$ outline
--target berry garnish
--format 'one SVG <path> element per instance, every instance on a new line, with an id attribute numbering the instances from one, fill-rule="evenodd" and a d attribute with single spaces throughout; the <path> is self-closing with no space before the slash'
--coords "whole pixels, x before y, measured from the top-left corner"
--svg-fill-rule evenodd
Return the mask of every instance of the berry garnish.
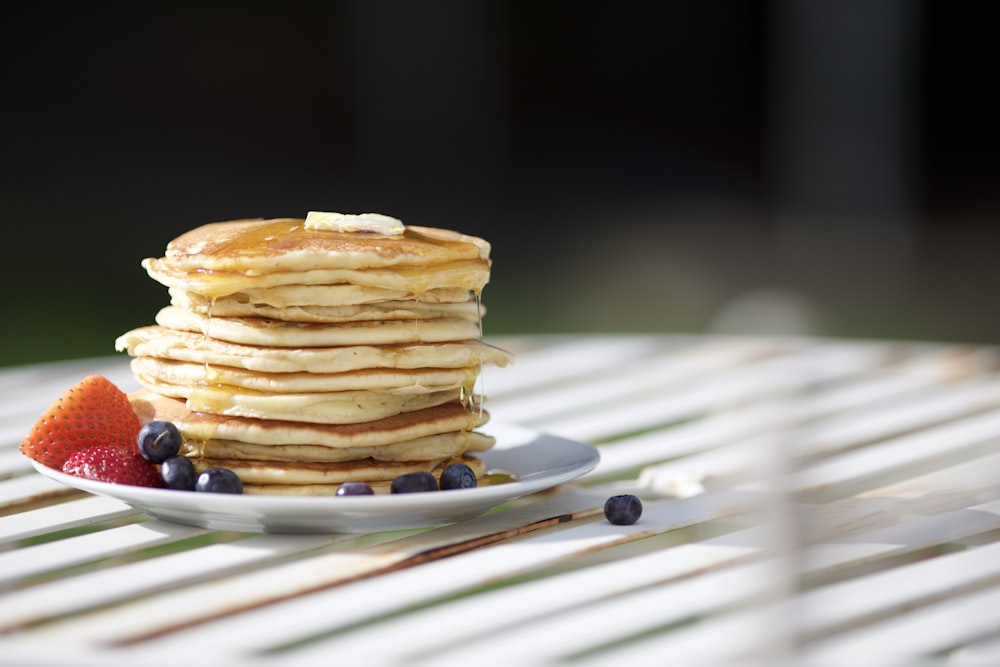
<path id="1" fill-rule="evenodd" d="M 140 427 L 140 423 L 126 394 L 105 377 L 91 374 L 62 394 L 39 418 L 20 445 L 20 451 L 30 458 L 50 468 L 61 470 L 67 459 L 76 452 L 97 445 L 112 446 L 133 450 Z"/>
<path id="2" fill-rule="evenodd" d="M 160 473 L 165 486 L 168 488 L 178 490 L 194 490 L 197 476 L 193 463 L 187 457 L 181 456 L 171 456 L 163 461 L 160 467 Z"/>
<path id="3" fill-rule="evenodd" d="M 637 496 L 629 494 L 613 496 L 607 499 L 604 508 L 604 512 L 605 516 L 610 523 L 617 525 L 632 525 L 639 519 L 642 513 L 642 504 Z"/>
<path id="4" fill-rule="evenodd" d="M 446 490 L 472 488 L 477 487 L 477 477 L 474 471 L 467 465 L 463 463 L 454 463 L 445 467 L 440 477 L 440 490 Z"/>
<path id="5" fill-rule="evenodd" d="M 401 475 L 392 480 L 390 490 L 392 494 L 437 491 L 438 487 L 437 481 L 433 475 L 428 472 L 420 471 Z"/>
<path id="6" fill-rule="evenodd" d="M 75 476 L 110 483 L 159 488 L 164 484 L 156 466 L 147 461 L 136 451 L 115 445 L 95 445 L 76 452 L 69 456 L 61 468 L 64 473 Z"/>
<path id="7" fill-rule="evenodd" d="M 154 420 L 141 427 L 136 440 L 139 453 L 148 461 L 155 464 L 159 464 L 171 457 L 177 455 L 180 450 L 182 442 L 182 437 L 178 428 L 171 422 L 159 420 Z"/>
<path id="8" fill-rule="evenodd" d="M 336 496 L 359 495 L 374 495 L 374 491 L 369 484 L 362 482 L 343 482 L 338 488 L 336 492 Z"/>
<path id="9" fill-rule="evenodd" d="M 205 470 L 197 477 L 195 485 L 195 491 L 202 492 L 208 492 L 238 494 L 243 493 L 243 485 L 241 480 L 233 471 L 223 468 L 213 467 Z"/>

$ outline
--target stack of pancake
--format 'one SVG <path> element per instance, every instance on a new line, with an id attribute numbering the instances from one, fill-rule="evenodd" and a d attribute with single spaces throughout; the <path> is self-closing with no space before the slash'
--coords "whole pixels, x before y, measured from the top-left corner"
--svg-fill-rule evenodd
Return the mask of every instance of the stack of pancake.
<path id="1" fill-rule="evenodd" d="M 184 452 L 198 468 L 227 467 L 241 476 L 245 493 L 317 495 L 332 494 L 346 481 L 368 482 L 376 492 L 386 492 L 393 477 L 418 470 L 438 474 L 449 462 L 464 461 L 481 476 L 486 472 L 475 454 L 493 446 L 492 438 L 475 430 L 489 419 L 475 388 L 483 365 L 507 365 L 509 354 L 482 341 L 480 294 L 491 273 L 488 242 L 444 229 L 382 224 L 395 219 L 368 214 L 336 217 L 336 225 L 308 224 L 302 219 L 241 220 L 209 224 L 187 232 L 169 243 L 164 257 L 141 262 L 151 277 L 169 288 L 170 304 L 156 314 L 156 324 L 128 331 L 116 340 L 116 347 L 132 356 L 132 372 L 144 388 L 130 396 L 142 420 L 163 419 L 177 424 L 185 439 Z"/>

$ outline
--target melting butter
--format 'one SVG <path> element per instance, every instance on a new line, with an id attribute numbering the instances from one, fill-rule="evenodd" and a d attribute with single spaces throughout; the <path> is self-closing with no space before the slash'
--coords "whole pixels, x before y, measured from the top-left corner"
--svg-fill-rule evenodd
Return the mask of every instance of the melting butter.
<path id="1" fill-rule="evenodd" d="M 309 211 L 304 224 L 305 229 L 334 231 L 343 233 L 358 232 L 374 233 L 391 236 L 398 236 L 404 234 L 406 228 L 401 221 L 393 217 L 377 213 L 345 214 L 333 212 Z"/>

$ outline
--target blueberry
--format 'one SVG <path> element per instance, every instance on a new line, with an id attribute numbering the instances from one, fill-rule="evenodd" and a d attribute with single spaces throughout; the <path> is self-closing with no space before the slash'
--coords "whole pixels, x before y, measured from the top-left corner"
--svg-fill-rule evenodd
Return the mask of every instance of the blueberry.
<path id="1" fill-rule="evenodd" d="M 137 437 L 137 444 L 140 454 L 148 461 L 155 464 L 161 463 L 170 457 L 178 454 L 182 443 L 182 437 L 179 430 L 175 425 L 168 421 L 156 420 L 145 424 L 141 429 Z"/>
<path id="2" fill-rule="evenodd" d="M 181 456 L 172 456 L 163 461 L 160 470 L 166 488 L 181 490 L 194 490 L 197 477 L 193 463 L 187 457 Z"/>
<path id="3" fill-rule="evenodd" d="M 467 465 L 463 463 L 454 463 L 445 467 L 440 477 L 440 486 L 441 490 L 449 490 L 456 489 L 473 488 L 477 486 L 477 477 L 475 472 Z"/>
<path id="4" fill-rule="evenodd" d="M 205 470 L 198 476 L 195 486 L 195 490 L 199 492 L 207 492 L 241 494 L 243 490 L 243 485 L 241 480 L 233 471 L 223 468 L 213 467 Z"/>
<path id="5" fill-rule="evenodd" d="M 438 486 L 437 481 L 431 473 L 422 471 L 420 472 L 406 473 L 395 478 L 391 484 L 391 493 L 395 494 L 402 493 L 408 493 L 438 491 Z"/>
<path id="6" fill-rule="evenodd" d="M 372 488 L 369 484 L 362 482 L 345 482 L 340 485 L 336 492 L 336 496 L 357 495 L 374 495 L 374 492 Z"/>
<path id="7" fill-rule="evenodd" d="M 609 522 L 616 525 L 632 525 L 639 519 L 642 513 L 642 504 L 638 497 L 630 494 L 611 496 L 606 502 L 604 508 L 604 514 Z"/>

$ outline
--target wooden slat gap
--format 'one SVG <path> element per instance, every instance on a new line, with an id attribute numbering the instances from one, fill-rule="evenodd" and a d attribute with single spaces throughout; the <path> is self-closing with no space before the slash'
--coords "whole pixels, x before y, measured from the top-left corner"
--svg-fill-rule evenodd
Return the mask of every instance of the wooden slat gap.
<path id="1" fill-rule="evenodd" d="M 998 405 L 983 405 L 972 408 L 963 413 L 937 419 L 931 424 L 917 424 L 908 428 L 899 428 L 884 433 L 875 438 L 857 439 L 847 444 L 839 446 L 835 451 L 825 452 L 816 452 L 809 454 L 797 454 L 794 458 L 794 465 L 798 467 L 809 466 L 840 455 L 859 450 L 899 438 L 917 434 L 930 428 L 935 428 L 957 423 L 970 418 L 990 412 L 994 412 L 998 409 Z"/>
<path id="2" fill-rule="evenodd" d="M 804 643 L 822 640 L 906 613 L 930 606 L 947 600 L 978 592 L 984 589 L 1000 585 L 1000 574 L 952 587 L 947 590 L 924 595 L 916 599 L 909 599 L 904 608 L 898 609 L 890 608 L 877 610 L 870 613 L 856 616 L 849 620 L 810 632 L 802 632 L 801 637 Z M 863 576 L 870 573 L 862 573 L 857 576 Z M 928 559 L 936 556 L 928 554 Z"/>
<path id="3" fill-rule="evenodd" d="M 849 479 L 802 488 L 793 492 L 792 499 L 796 502 L 821 504 L 841 500 L 873 491 L 879 487 L 902 483 L 910 478 L 927 474 L 931 471 L 970 462 L 996 452 L 1000 439 L 996 436 L 987 436 L 982 440 L 953 448 L 892 469 L 859 474 Z"/>
<path id="4" fill-rule="evenodd" d="M 241 540 L 254 534 L 219 531 L 190 536 L 175 540 L 157 543 L 123 553 L 65 566 L 27 577 L 17 583 L 17 590 L 91 572 L 179 552 L 207 544 L 215 544 Z M 142 522 L 124 522 L 124 526 Z M 0 633 L 6 632 L 5 628 Z"/>
<path id="5" fill-rule="evenodd" d="M 80 524 L 54 530 L 18 540 L 3 550 L 17 549 L 55 542 L 128 525 L 146 522 L 152 520 L 151 516 L 136 512 L 137 513 L 120 516 L 113 516 L 109 518 L 91 523 Z"/>
<path id="6" fill-rule="evenodd" d="M 171 581 L 145 588 L 140 592 L 125 598 L 119 598 L 62 613 L 23 619 L 20 623 L 0 625 L 0 636 L 17 631 L 27 630 L 127 604 L 151 597 L 168 590 L 176 590 L 178 585 L 191 586 L 210 581 L 220 576 L 220 570 L 212 570 L 195 576 L 185 573 L 183 582 Z M 135 563 L 161 557 L 166 557 L 186 551 L 192 552 L 234 542 L 259 540 L 269 537 L 265 535 L 222 531 L 188 538 L 163 547 L 151 547 L 131 555 L 146 557 L 122 559 L 121 563 L 107 564 L 116 565 Z M 274 566 L 318 552 L 323 547 L 313 547 L 289 553 L 282 553 L 224 568 L 224 575 L 229 577 L 256 570 L 263 566 Z M 85 568 L 91 571 L 99 568 Z M 73 572 L 78 575 L 84 572 Z M 330 536 L 336 539 L 340 536 Z"/>
<path id="7" fill-rule="evenodd" d="M 0 517 L 16 514 L 86 497 L 91 494 L 68 487 L 51 489 L 41 493 L 26 497 L 0 505 Z"/>
<path id="8" fill-rule="evenodd" d="M 821 570 L 801 573 L 797 582 L 797 588 L 800 593 L 815 589 L 885 572 L 956 552 L 956 548 L 948 544 L 936 544 L 909 550 L 894 551 L 877 557 Z"/>

